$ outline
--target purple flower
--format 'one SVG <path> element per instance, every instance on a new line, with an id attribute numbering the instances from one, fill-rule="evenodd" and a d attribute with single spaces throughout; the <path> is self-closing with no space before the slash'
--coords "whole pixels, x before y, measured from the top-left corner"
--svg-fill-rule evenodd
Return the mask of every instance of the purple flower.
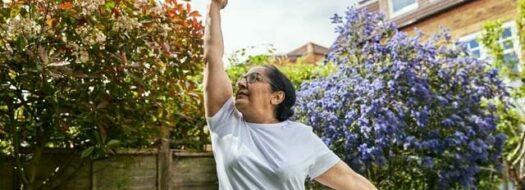
<path id="1" fill-rule="evenodd" d="M 342 23 L 342 16 L 341 18 L 338 14 L 334 14 L 334 16 L 329 19 L 331 19 L 333 24 L 338 24 Z"/>
<path id="2" fill-rule="evenodd" d="M 489 101 L 489 106 L 482 106 L 482 101 L 508 96 L 496 70 L 489 69 L 486 62 L 467 57 L 464 48 L 456 46 L 445 30 L 439 32 L 426 42 L 420 39 L 421 33 L 414 37 L 398 30 L 395 25 L 384 20 L 384 16 L 360 10 L 348 9 L 344 16 L 334 15 L 332 21 L 339 36 L 327 56 L 327 60 L 338 65 L 338 71 L 330 76 L 303 83 L 298 93 L 296 118 L 312 126 L 330 147 L 336 147 L 336 152 L 358 171 L 375 175 L 391 172 L 387 166 L 399 160 L 417 160 L 419 166 L 409 167 L 399 167 L 402 171 L 391 174 L 419 171 L 425 174 L 421 180 L 439 181 L 433 189 L 445 189 L 456 186 L 475 187 L 480 167 L 496 167 L 501 164 L 500 159 L 505 139 L 496 129 L 495 107 Z M 409 177 L 398 175 L 396 177 L 414 180 Z"/>
<path id="3" fill-rule="evenodd" d="M 421 164 L 423 167 L 428 169 L 432 167 L 433 163 L 432 158 L 427 156 L 426 158 L 425 156 L 421 162 Z"/>

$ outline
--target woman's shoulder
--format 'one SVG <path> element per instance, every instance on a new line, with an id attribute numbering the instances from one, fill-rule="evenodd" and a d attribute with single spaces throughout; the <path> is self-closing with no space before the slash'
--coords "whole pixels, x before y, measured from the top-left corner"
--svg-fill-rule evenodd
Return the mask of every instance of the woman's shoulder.
<path id="1" fill-rule="evenodd" d="M 312 147 L 321 147 L 324 145 L 322 141 L 318 135 L 313 131 L 313 127 L 306 124 L 300 122 L 292 121 L 291 123 L 290 121 L 291 128 L 295 128 L 294 129 L 293 133 L 302 139 L 301 142 L 302 142 L 301 146 Z"/>
<path id="2" fill-rule="evenodd" d="M 314 131 L 312 130 L 314 129 L 310 126 L 300 122 L 294 121 L 289 121 L 289 126 L 294 128 L 295 129 L 308 132 Z"/>

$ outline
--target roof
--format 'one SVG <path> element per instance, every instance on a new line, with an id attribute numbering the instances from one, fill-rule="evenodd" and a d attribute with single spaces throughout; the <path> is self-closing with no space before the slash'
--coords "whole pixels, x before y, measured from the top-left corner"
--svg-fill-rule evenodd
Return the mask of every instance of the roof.
<path id="1" fill-rule="evenodd" d="M 286 56 L 302 56 L 310 53 L 311 54 L 320 54 L 324 55 L 328 52 L 328 48 L 322 46 L 314 43 L 312 42 L 308 42 L 302 46 L 286 54 Z"/>

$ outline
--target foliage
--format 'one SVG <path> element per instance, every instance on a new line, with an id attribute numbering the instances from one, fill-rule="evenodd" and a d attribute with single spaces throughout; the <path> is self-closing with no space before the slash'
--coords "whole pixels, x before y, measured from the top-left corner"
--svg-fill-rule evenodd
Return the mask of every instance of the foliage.
<path id="1" fill-rule="evenodd" d="M 236 82 L 239 77 L 247 73 L 251 67 L 259 65 L 268 64 L 273 64 L 277 66 L 281 72 L 287 76 L 291 81 L 294 85 L 295 89 L 299 89 L 301 85 L 304 81 L 308 81 L 316 78 L 326 76 L 334 72 L 336 68 L 333 64 L 329 63 L 324 64 L 320 65 L 304 63 L 300 59 L 295 63 L 291 63 L 287 62 L 283 63 L 278 63 L 275 59 L 273 54 L 275 50 L 271 47 L 266 53 L 253 55 L 248 56 L 246 60 L 242 61 L 240 57 L 245 56 L 247 50 L 243 49 L 234 52 L 228 59 L 230 62 L 230 67 L 227 68 L 228 75 L 231 80 L 234 87 L 236 87 Z"/>
<path id="2" fill-rule="evenodd" d="M 313 127 L 326 143 L 353 168 L 370 179 L 381 189 L 416 189 L 495 188 L 494 183 L 498 176 L 501 163 L 501 157 L 505 136 L 496 130 L 497 116 L 493 98 L 505 103 L 508 95 L 496 69 L 489 68 L 487 63 L 470 57 L 464 47 L 453 43 L 446 31 L 441 31 L 426 42 L 420 42 L 420 33 L 413 38 L 399 31 L 394 24 L 385 21 L 384 17 L 378 13 L 370 13 L 365 10 L 349 9 L 344 17 L 336 15 L 332 18 L 339 36 L 328 54 L 328 60 L 338 65 L 338 70 L 335 74 L 303 84 L 298 94 L 297 119 Z"/>
<path id="3" fill-rule="evenodd" d="M 495 67 L 501 71 L 500 74 L 504 76 L 511 78 L 509 79 L 514 79 L 518 78 L 520 73 L 513 71 L 514 66 L 520 63 L 516 61 L 518 60 L 505 59 L 503 45 L 499 41 L 502 35 L 504 30 L 500 21 L 489 21 L 484 24 L 483 28 L 484 28 L 480 38 L 481 43 L 488 49 L 491 55 L 490 61 Z"/>
<path id="4" fill-rule="evenodd" d="M 503 67 L 504 63 L 503 48 L 499 43 L 500 36 L 504 33 L 503 32 L 502 23 L 499 21 L 488 21 L 483 27 L 484 29 L 482 34 L 480 37 L 481 43 L 486 47 L 492 51 L 489 52 L 491 52 L 493 59 L 492 63 L 493 62 L 496 68 L 502 69 L 506 69 L 506 67 Z"/>
<path id="5" fill-rule="evenodd" d="M 525 160 L 525 108 L 523 110 L 525 97 L 525 85 L 521 84 L 520 86 L 513 85 L 509 87 L 513 101 L 513 106 L 509 108 L 497 103 L 498 111 L 498 115 L 500 119 L 498 123 L 498 129 L 504 132 L 509 137 L 505 145 L 504 158 L 506 169 L 506 175 L 511 182 L 517 187 L 525 187 L 525 168 L 523 164 Z M 492 59 L 491 60 L 497 68 L 501 68 L 502 64 L 508 62 L 503 55 L 503 45 L 496 41 L 502 36 L 503 30 L 500 21 L 489 21 L 484 26 L 484 30 L 480 40 L 488 49 Z M 525 18 L 525 1 L 519 0 L 517 8 L 518 10 L 518 16 L 516 20 L 520 44 L 523 44 L 525 39 L 524 26 L 523 22 Z M 504 67 L 501 76 L 515 82 L 521 80 L 522 84 L 525 81 L 525 73 L 522 56 L 519 62 L 512 64 L 521 64 L 521 72 L 511 72 Z M 524 46 L 522 45 L 522 52 Z"/>
<path id="6" fill-rule="evenodd" d="M 44 185 L 34 180 L 39 160 L 44 148 L 58 148 L 83 150 L 82 157 L 95 158 L 107 155 L 116 146 L 137 148 L 154 146 L 160 129 L 170 128 L 176 133 L 181 122 L 203 123 L 189 116 L 202 114 L 201 97 L 196 84 L 190 77 L 202 73 L 202 43 L 203 27 L 197 19 L 199 13 L 191 10 L 190 4 L 182 4 L 174 0 L 167 0 L 160 4 L 153 0 L 137 1 L 131 0 L 59 1 L 28 1 L 21 0 L 8 3 L 0 2 L 0 138 L 1 153 L 13 159 L 20 178 L 28 190 Z"/>
<path id="7" fill-rule="evenodd" d="M 320 77 L 324 77 L 330 75 L 328 74 L 334 73 L 336 68 L 334 64 L 329 63 L 322 65 L 316 65 L 305 63 L 299 62 L 295 64 L 287 64 L 279 65 L 278 67 L 291 81 L 294 85 L 295 89 L 300 89 L 300 87 L 303 82 L 312 80 Z"/>
<path id="8" fill-rule="evenodd" d="M 234 51 L 229 57 L 227 57 L 229 64 L 229 65 L 234 66 L 245 64 L 263 64 L 272 60 L 274 56 L 276 50 L 273 46 L 272 44 L 262 44 L 264 45 L 256 46 L 251 46 L 244 48 L 239 49 Z M 262 53 L 257 53 L 261 51 L 265 51 Z"/>

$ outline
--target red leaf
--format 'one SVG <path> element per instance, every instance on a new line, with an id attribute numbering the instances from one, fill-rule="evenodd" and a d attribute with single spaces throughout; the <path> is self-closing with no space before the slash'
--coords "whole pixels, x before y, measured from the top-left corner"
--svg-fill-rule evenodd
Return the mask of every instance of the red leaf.
<path id="1" fill-rule="evenodd" d="M 107 132 L 106 128 L 102 126 L 98 126 L 99 130 L 100 136 L 103 142 L 105 142 L 105 141 L 107 137 Z"/>
<path id="2" fill-rule="evenodd" d="M 177 3 L 176 8 L 179 13 L 183 12 L 183 8 L 184 10 L 183 5 L 179 4 L 178 4 Z"/>
<path id="3" fill-rule="evenodd" d="M 99 103 L 97 106 L 98 109 L 102 109 L 107 108 L 108 104 L 109 106 L 109 101 L 104 99 L 105 100 L 103 100 L 100 102 Z"/>
<path id="4" fill-rule="evenodd" d="M 169 44 L 165 43 L 162 43 L 160 44 L 163 51 L 163 53 L 165 53 L 167 55 L 171 55 L 170 48 Z"/>
<path id="5" fill-rule="evenodd" d="M 71 2 L 65 2 L 58 5 L 58 7 L 59 9 L 68 10 L 72 8 L 73 7 L 73 3 Z"/>
<path id="6" fill-rule="evenodd" d="M 116 17 L 120 17 L 121 13 L 121 11 L 120 10 L 115 8 L 114 10 L 113 8 L 113 13 L 115 16 Z"/>
<path id="7" fill-rule="evenodd" d="M 190 12 L 189 16 L 192 17 L 201 17 L 201 14 L 197 11 L 193 11 L 191 12 Z"/>
<path id="8" fill-rule="evenodd" d="M 171 11 L 170 11 L 166 13 L 168 17 L 171 17 L 169 18 L 176 16 L 175 13 L 174 13 Z"/>

